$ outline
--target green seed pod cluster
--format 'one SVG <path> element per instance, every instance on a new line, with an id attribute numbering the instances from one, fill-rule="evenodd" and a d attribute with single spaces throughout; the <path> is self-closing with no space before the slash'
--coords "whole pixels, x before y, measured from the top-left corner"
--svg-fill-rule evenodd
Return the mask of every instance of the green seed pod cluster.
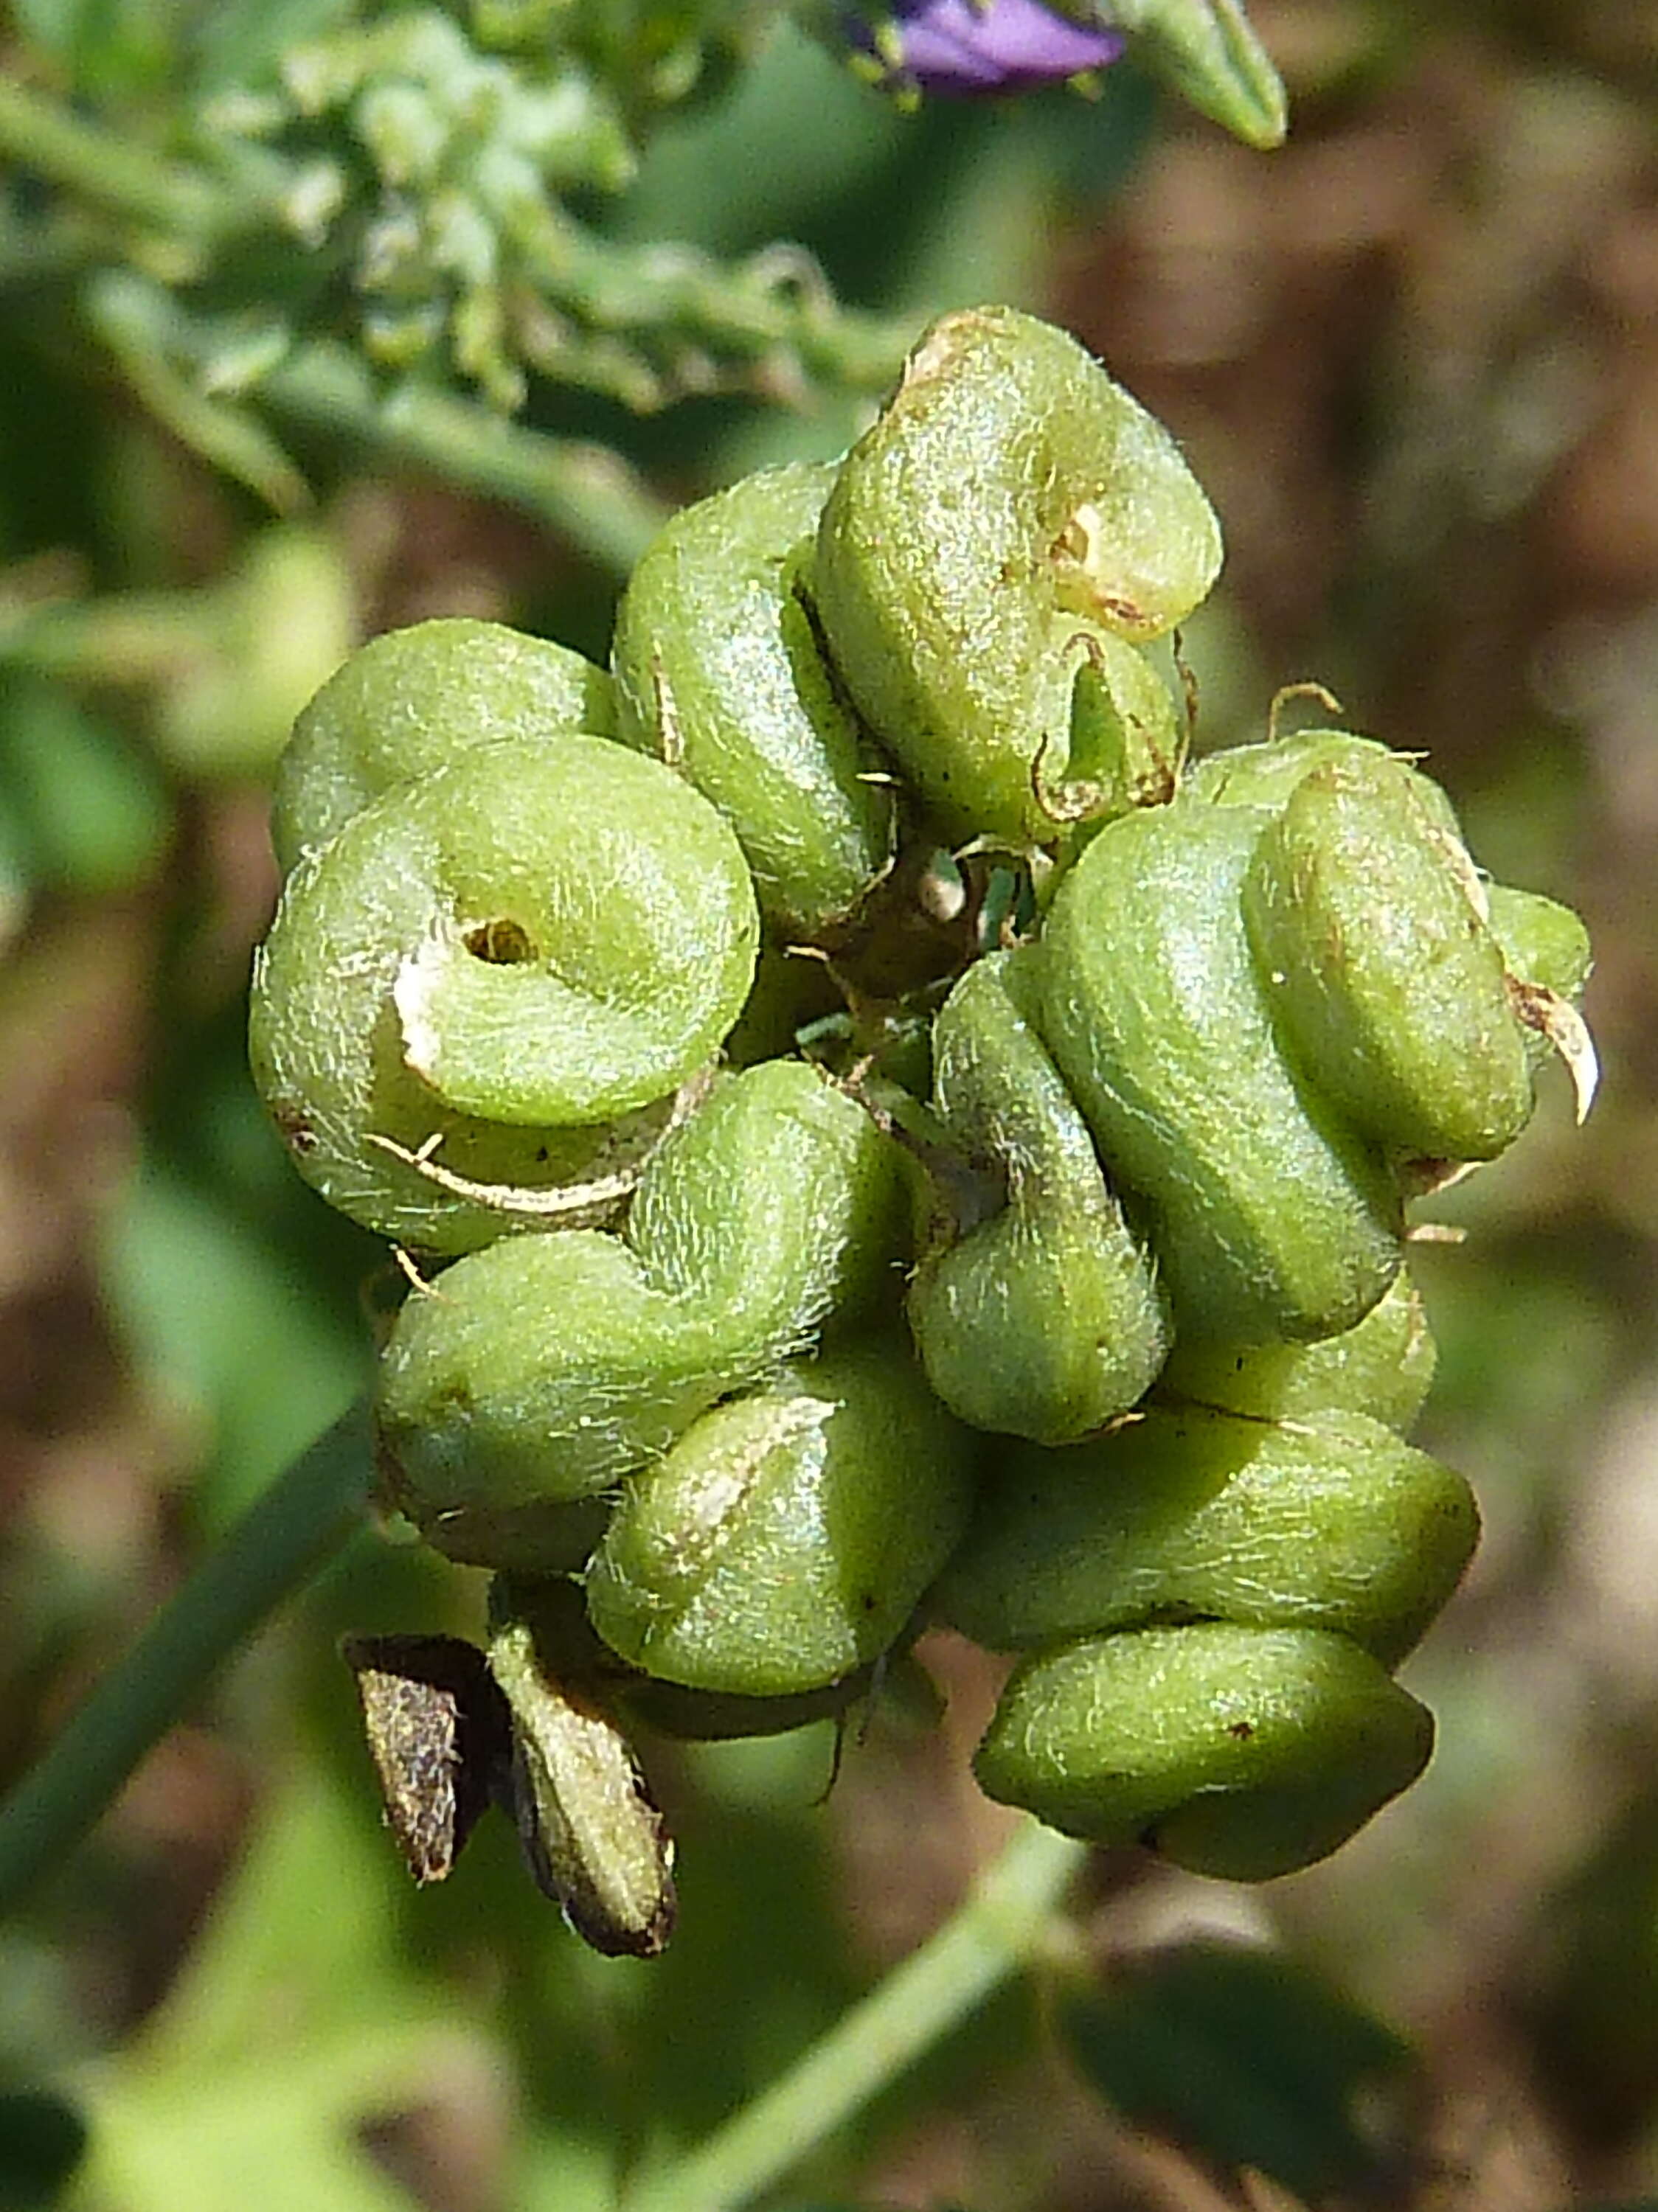
<path id="1" fill-rule="evenodd" d="M 297 1166 L 326 1198 L 399 1244 L 411 1288 L 385 1340 L 377 1407 L 383 1496 L 448 1556 L 496 1573 L 485 1648 L 381 1638 L 360 1669 L 376 1764 L 417 1875 L 435 1879 L 491 1798 L 518 1821 L 532 1872 L 600 1948 L 654 1952 L 673 1921 L 668 1844 L 626 1735 L 766 1733 L 844 1711 L 932 1621 L 1010 1656 L 1014 1669 L 976 1764 L 985 1790 L 1071 1832 L 1248 1881 L 1292 1871 L 1332 1850 L 1422 1769 L 1433 1723 L 1393 1676 L 1461 1577 L 1478 1528 L 1467 1486 L 1405 1439 L 1432 1379 L 1432 1337 L 1405 1265 L 1408 1204 L 1515 1141 L 1551 1048 L 1589 1095 L 1586 935 L 1569 910 L 1480 876 L 1446 796 L 1405 754 L 1334 727 L 1279 735 L 1187 763 L 1188 722 L 1153 648 L 1209 592 L 1221 558 L 1216 520 L 1172 439 L 1062 331 L 998 307 L 948 315 L 921 341 L 890 404 L 839 465 L 766 471 L 680 514 L 642 559 L 619 608 L 611 670 L 488 623 L 430 623 L 365 647 L 301 717 L 276 797 L 283 900 L 255 972 L 253 1063 Z"/>

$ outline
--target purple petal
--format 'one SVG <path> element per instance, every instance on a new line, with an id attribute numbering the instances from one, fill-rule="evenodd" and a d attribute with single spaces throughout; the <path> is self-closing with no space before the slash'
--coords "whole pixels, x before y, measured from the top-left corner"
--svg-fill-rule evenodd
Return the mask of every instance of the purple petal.
<path id="1" fill-rule="evenodd" d="M 974 5 L 974 0 L 902 0 L 888 20 L 902 58 L 888 80 L 894 84 L 948 97 L 1016 92 L 1106 66 L 1120 57 L 1125 44 L 1120 32 L 1083 26 L 1056 14 L 1036 0 L 990 0 L 987 5 Z M 891 60 L 889 39 L 876 44 L 867 26 L 853 18 L 847 26 L 852 41 L 881 61 Z"/>

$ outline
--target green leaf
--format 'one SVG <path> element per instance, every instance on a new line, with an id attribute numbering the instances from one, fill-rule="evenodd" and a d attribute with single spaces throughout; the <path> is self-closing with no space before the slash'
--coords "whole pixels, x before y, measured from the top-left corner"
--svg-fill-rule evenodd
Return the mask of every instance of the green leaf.
<path id="1" fill-rule="evenodd" d="M 167 796 L 155 775 L 110 725 L 82 708 L 58 685 L 15 672 L 0 677 L 0 842 L 18 872 L 41 887 L 93 894 L 125 890 L 149 878 L 157 866 L 170 838 L 171 816 Z"/>
<path id="2" fill-rule="evenodd" d="M 1073 2054 L 1093 2086 L 1134 2125 L 1167 2136 L 1225 2170 L 1259 2172 L 1308 2199 L 1375 2181 L 1380 2151 L 1356 2115 L 1356 2099 L 1374 2080 L 1399 2072 L 1408 2059 L 1408 2046 L 1389 2028 L 1283 1956 L 1221 1945 L 1195 1944 L 1161 1954 L 1103 1990 L 1072 1998 L 1061 2008 L 1061 2026 Z"/>

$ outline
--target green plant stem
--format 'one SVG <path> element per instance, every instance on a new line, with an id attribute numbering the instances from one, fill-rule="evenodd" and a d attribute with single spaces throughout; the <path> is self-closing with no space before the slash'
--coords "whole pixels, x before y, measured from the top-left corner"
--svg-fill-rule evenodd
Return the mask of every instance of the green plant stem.
<path id="1" fill-rule="evenodd" d="M 1032 1823 L 1022 1828 L 942 1928 L 863 2002 L 849 2011 L 794 2067 L 704 2142 L 671 2166 L 648 2177 L 625 2198 L 624 2212 L 734 2212 L 780 2178 L 1003 1982 L 1040 1953 L 1051 1935 L 1056 1904 L 1086 1856 L 1087 1846 Z"/>
<path id="2" fill-rule="evenodd" d="M 616 454 L 600 446 L 554 437 L 515 425 L 479 404 L 424 389 L 387 392 L 380 388 L 364 365 L 340 346 L 318 343 L 298 349 L 259 380 L 254 390 L 274 416 L 360 442 L 389 457 L 430 469 L 448 481 L 502 501 L 531 515 L 619 574 L 626 574 L 671 512 Z"/>
<path id="3" fill-rule="evenodd" d="M 365 1404 L 349 1412 L 296 1459 L 222 1540 L 119 1662 L 97 1684 L 40 1761 L 0 1808 L 0 1913 L 12 1906 L 32 1883 L 55 1866 L 91 1826 L 149 1748 L 198 1698 L 212 1674 L 273 1607 L 306 1579 L 358 1524 L 368 1496 L 371 1471 L 370 1428 Z"/>
<path id="4" fill-rule="evenodd" d="M 211 183 L 77 117 L 53 99 L 0 75 L 0 155 L 113 214 L 203 242 L 218 234 L 242 211 Z"/>

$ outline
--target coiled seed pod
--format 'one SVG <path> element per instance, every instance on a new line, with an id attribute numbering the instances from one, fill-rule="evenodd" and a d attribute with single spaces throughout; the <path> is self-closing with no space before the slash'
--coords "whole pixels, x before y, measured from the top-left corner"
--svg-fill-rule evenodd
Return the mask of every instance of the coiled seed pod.
<path id="1" fill-rule="evenodd" d="M 989 1796 L 1026 1808 L 1052 1826 L 1102 1844 L 1144 1844 L 1190 1870 L 1233 1880 L 1257 1881 L 1301 1869 L 1334 1850 L 1422 1772 L 1433 1748 L 1432 1717 L 1350 1638 L 1323 1631 L 1259 1627 L 1215 1621 L 1081 1641 L 1024 1661 L 1011 1677 L 973 1766 Z"/>
<path id="2" fill-rule="evenodd" d="M 1070 757 L 1074 691 L 1079 671 L 1100 672 L 1127 739 L 1144 690 L 1124 674 L 1134 645 L 1173 628 L 1206 594 L 1220 564 L 1220 538 L 1212 511 L 1168 434 L 1067 335 L 1006 308 L 981 308 L 944 316 L 916 347 L 889 406 L 847 456 L 823 513 L 815 574 L 819 607 L 833 658 L 860 711 L 954 837 L 981 834 L 1016 846 L 1051 842 L 1058 828 L 1038 787 L 1064 782 Z M 1117 804 L 1128 805 L 1161 731 L 1120 768 Z M 1100 780 L 1097 744 L 1087 773 Z"/>
<path id="3" fill-rule="evenodd" d="M 480 743 L 548 738 L 579 732 L 611 736 L 616 720 L 609 676 L 572 649 L 490 622 L 446 617 L 381 635 L 350 655 L 300 714 L 280 764 L 273 799 L 271 832 L 279 866 L 287 874 L 306 850 L 321 848 L 356 813 L 394 785 L 412 781 Z"/>
<path id="4" fill-rule="evenodd" d="M 970 1504 L 973 1447 L 900 1353 L 856 1347 L 788 1370 L 762 1393 L 716 1407 L 690 1429 L 660 1462 L 630 1479 L 586 1580 L 588 1612 L 601 1637 L 625 1658 L 664 1680 L 704 1690 L 764 1698 L 794 1696 L 844 1679 L 879 1656 L 900 1633 L 917 1601 L 960 1537 Z"/>
<path id="5" fill-rule="evenodd" d="M 1219 1619 L 1260 1626 L 1315 1627 L 1349 1636 L 1390 1667 L 1412 1648 L 1457 1585 L 1478 1540 L 1478 1513 L 1466 1481 L 1362 1413 L 1330 1410 L 1285 1423 L 1190 1407 L 1155 1408 L 1115 1433 L 1054 1453 L 1025 1448 L 1010 1454 L 981 1498 L 968 1539 L 952 1560 L 930 1601 L 942 1618 L 994 1649 L 1033 1648 L 1084 1634 L 1181 1620 Z"/>
<path id="6" fill-rule="evenodd" d="M 676 515 L 640 559 L 619 605 L 613 653 L 621 737 L 680 769 L 732 823 L 752 869 L 762 911 L 787 935 L 814 942 L 845 919 L 892 861 L 894 808 L 881 766 L 822 654 L 808 598 L 815 528 L 836 472 L 832 467 L 795 465 L 760 472 Z"/>
<path id="7" fill-rule="evenodd" d="M 1150 1260 L 1130 1231 L 1101 1173 L 1087 1128 L 1024 1011 L 1031 978 L 1020 954 L 981 958 L 960 981 L 936 1018 L 933 1035 L 936 1109 L 973 1180 L 952 1179 L 958 1214 L 943 1244 L 922 1258 L 908 1295 L 910 1323 L 930 1382 L 952 1411 L 975 1426 L 1063 1444 L 1104 1425 L 1138 1401 L 1162 1364 L 1169 1339 Z"/>
<path id="8" fill-rule="evenodd" d="M 336 1206 L 404 1243 L 436 1251 L 466 1250 L 558 1205 L 560 1187 L 600 1181 L 659 1133 L 664 1114 L 618 1131 L 615 1121 L 666 1097 L 707 1063 L 741 1011 L 753 975 L 759 921 L 741 851 L 712 807 L 661 765 L 598 738 L 479 746 L 425 777 L 388 791 L 293 870 L 254 973 L 249 1048 L 257 1084 L 302 1174 Z"/>
<path id="9" fill-rule="evenodd" d="M 1433 824 L 1460 841 L 1461 830 L 1449 800 L 1438 783 L 1414 769 L 1408 758 L 1376 739 L 1340 730 L 1315 727 L 1210 754 L 1192 763 L 1181 787 L 1186 797 L 1218 805 L 1281 810 L 1308 772 L 1318 767 L 1355 767 L 1361 770 L 1379 762 L 1389 762 L 1411 780 L 1411 787 Z"/>
<path id="10" fill-rule="evenodd" d="M 382 1358 L 378 1416 L 392 1493 L 441 1550 L 448 1517 L 460 1514 L 466 1558 L 509 1566 L 521 1563 L 518 1545 L 546 1509 L 556 1535 L 569 1502 L 592 1495 L 659 1453 L 719 1398 L 806 1346 L 832 1315 L 849 1325 L 866 1319 L 889 1288 L 908 1202 L 899 1152 L 858 1107 L 801 1062 L 769 1062 L 728 1079 L 653 1158 L 633 1204 L 625 1239 L 589 1231 L 514 1239 L 476 1253 L 446 1272 L 434 1295 L 412 1297 L 402 1308 Z"/>
<path id="11" fill-rule="evenodd" d="M 1245 932 L 1239 900 L 1259 836 L 1271 817 L 1259 810 L 1177 802 L 1107 823 L 1061 883 L 1036 950 L 1041 1030 L 1115 1177 L 1143 1202 L 1180 1333 L 1247 1343 L 1322 1336 L 1352 1327 L 1385 1291 L 1401 1260 L 1399 1200 L 1383 1160 L 1286 1060 Z"/>
<path id="12" fill-rule="evenodd" d="M 1463 848 L 1433 821 L 1418 795 L 1424 781 L 1386 756 L 1323 762 L 1308 769 L 1260 838 L 1243 890 L 1243 910 L 1255 959 L 1271 994 L 1273 1018 L 1308 1076 L 1338 1103 L 1352 1123 L 1397 1153 L 1458 1161 L 1492 1158 L 1515 1139 L 1532 1112 L 1532 1081 L 1523 1030 L 1510 1006 L 1503 951 L 1485 918 L 1485 896 Z"/>
<path id="13" fill-rule="evenodd" d="M 1177 1343 L 1155 1385 L 1155 1396 L 1167 1402 L 1197 1404 L 1263 1420 L 1289 1421 L 1339 1410 L 1365 1413 L 1401 1435 L 1407 1432 L 1421 1411 L 1433 1382 L 1437 1354 L 1420 1294 L 1403 1268 L 1382 1298 L 1353 1329 L 1314 1342 L 1234 1346 L 1201 1340 Z"/>

